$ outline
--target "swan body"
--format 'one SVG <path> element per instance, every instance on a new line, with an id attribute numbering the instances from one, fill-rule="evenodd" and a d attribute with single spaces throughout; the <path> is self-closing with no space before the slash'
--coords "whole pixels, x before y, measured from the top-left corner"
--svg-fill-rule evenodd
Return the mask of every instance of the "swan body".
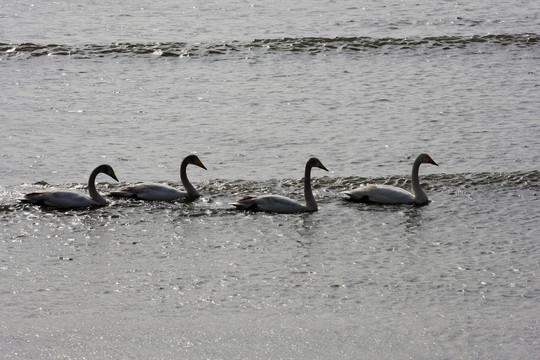
<path id="1" fill-rule="evenodd" d="M 187 165 L 191 164 L 196 165 L 206 170 L 206 168 L 201 161 L 196 155 L 188 155 L 182 162 L 180 168 L 180 178 L 186 192 L 180 191 L 172 187 L 165 185 L 150 183 L 139 184 L 122 188 L 110 194 L 110 196 L 132 198 L 141 200 L 156 201 L 172 201 L 180 199 L 192 200 L 198 198 L 200 195 L 193 185 L 192 185 L 187 177 L 186 171 Z"/>
<path id="2" fill-rule="evenodd" d="M 289 198 L 283 196 L 277 195 L 247 196 L 238 200 L 234 203 L 230 204 L 238 209 L 243 210 L 262 211 L 280 213 L 288 213 L 313 212 L 318 210 L 317 204 L 312 192 L 310 179 L 311 175 L 311 168 L 316 167 L 328 171 L 320 161 L 316 158 L 310 158 L 306 164 L 304 182 L 304 192 L 306 201 L 306 205 L 303 205 Z"/>
<path id="3" fill-rule="evenodd" d="M 247 196 L 236 201 L 236 203 L 231 204 L 239 209 L 246 210 L 261 211 L 281 213 L 294 213 L 311 211 L 315 211 L 318 209 L 312 210 L 308 210 L 307 206 L 301 204 L 289 198 L 278 195 L 264 195 L 260 196 Z"/>
<path id="4" fill-rule="evenodd" d="M 118 182 L 118 180 L 111 166 L 107 165 L 100 165 L 92 171 L 88 181 L 88 188 L 90 197 L 75 192 L 67 191 L 59 191 L 37 192 L 25 194 L 21 201 L 27 203 L 62 209 L 69 209 L 104 206 L 107 202 L 97 191 L 95 185 L 95 178 L 100 172 L 108 175 Z"/>
<path id="5" fill-rule="evenodd" d="M 438 164 L 427 154 L 423 153 L 418 156 L 413 164 L 412 173 L 412 193 L 401 188 L 389 185 L 379 185 L 369 184 L 352 190 L 341 192 L 348 196 L 350 201 L 369 202 L 384 204 L 414 204 L 423 205 L 428 203 L 429 199 L 421 187 L 420 184 L 418 175 L 419 167 L 422 163 L 429 163 L 438 166 Z"/>

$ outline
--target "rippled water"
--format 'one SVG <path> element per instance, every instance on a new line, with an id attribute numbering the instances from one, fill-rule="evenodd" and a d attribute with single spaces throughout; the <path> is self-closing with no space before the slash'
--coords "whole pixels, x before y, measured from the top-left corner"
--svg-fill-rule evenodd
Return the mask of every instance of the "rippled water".
<path id="1" fill-rule="evenodd" d="M 127 4 L 60 2 L 30 5 L 9 2 L 1 5 L 0 62 L 0 132 L 2 136 L 0 178 L 0 271 L 4 280 L 0 296 L 0 350 L 5 358 L 403 358 L 530 359 L 539 351 L 539 254 L 538 195 L 540 187 L 539 60 L 540 7 L 532 3 L 509 4 L 436 2 L 428 4 L 346 2 L 290 5 L 229 2 L 194 4 L 131 2 Z M 103 162 L 113 166 L 120 183 L 100 175 L 98 188 L 104 195 L 124 185 L 148 180 L 180 187 L 179 166 L 183 156 L 196 152 L 209 171 L 188 166 L 188 175 L 203 197 L 193 202 L 158 203 L 111 199 L 107 207 L 91 210 L 59 211 L 17 203 L 23 193 L 53 188 L 67 188 L 84 192 L 89 171 Z M 424 207 L 368 205 L 346 202 L 339 192 L 370 182 L 409 187 L 411 163 L 419 152 L 428 152 L 440 166 L 422 165 L 419 177 L 432 203 Z M 317 213 L 289 215 L 238 212 L 228 204 L 246 194 L 274 193 L 302 200 L 303 167 L 309 156 L 317 156 L 331 172 L 312 170 L 314 192 L 320 208 Z"/>
<path id="2" fill-rule="evenodd" d="M 257 39 L 247 42 L 234 41 L 230 43 L 205 44 L 195 43 L 162 43 L 140 44 L 134 43 L 94 44 L 87 44 L 72 46 L 67 45 L 26 43 L 20 44 L 0 44 L 0 51 L 4 52 L 7 59 L 15 59 L 44 56 L 69 56 L 76 59 L 90 59 L 98 57 L 113 56 L 154 55 L 162 57 L 195 57 L 214 56 L 219 59 L 218 55 L 222 55 L 229 59 L 234 53 L 239 53 L 239 57 L 253 57 L 275 53 L 307 53 L 311 55 L 325 53 L 368 52 L 372 53 L 394 51 L 403 51 L 428 52 L 434 49 L 449 50 L 455 48 L 469 48 L 473 52 L 483 52 L 502 46 L 508 46 L 521 48 L 536 47 L 539 41 L 539 36 L 532 33 L 520 34 L 473 36 L 447 36 L 418 38 L 386 38 L 352 37 L 321 38 L 315 37 L 264 39 Z"/>

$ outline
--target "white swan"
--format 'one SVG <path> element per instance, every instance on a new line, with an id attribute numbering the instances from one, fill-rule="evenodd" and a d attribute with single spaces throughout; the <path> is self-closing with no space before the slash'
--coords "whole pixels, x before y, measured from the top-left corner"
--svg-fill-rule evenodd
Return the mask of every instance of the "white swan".
<path id="1" fill-rule="evenodd" d="M 304 192 L 306 201 L 306 205 L 303 205 L 289 198 L 283 196 L 277 195 L 249 196 L 242 198 L 231 204 L 238 209 L 244 210 L 263 211 L 281 213 L 314 212 L 318 210 L 317 204 L 312 192 L 310 180 L 311 174 L 311 169 L 314 167 L 318 167 L 324 170 L 328 171 L 320 161 L 316 158 L 311 158 L 306 162 L 304 182 Z"/>
<path id="2" fill-rule="evenodd" d="M 200 196 L 198 192 L 188 179 L 186 173 L 186 169 L 188 164 L 196 165 L 206 170 L 206 168 L 201 161 L 196 155 L 188 155 L 182 162 L 180 168 L 180 177 L 183 185 L 187 192 L 182 192 L 170 186 L 150 183 L 145 183 L 122 188 L 110 194 L 112 196 L 133 198 L 142 200 L 161 201 L 171 201 L 179 199 L 193 200 Z"/>
<path id="3" fill-rule="evenodd" d="M 23 199 L 19 199 L 22 202 L 64 209 L 80 208 L 102 206 L 106 205 L 107 201 L 97 192 L 95 185 L 95 178 L 100 172 L 108 175 L 117 181 L 117 178 L 112 167 L 108 165 L 100 165 L 92 171 L 88 181 L 88 189 L 90 197 L 78 193 L 67 191 L 59 191 L 37 192 L 25 194 Z"/>
<path id="4" fill-rule="evenodd" d="M 349 197 L 349 200 L 363 202 L 371 202 L 383 204 L 416 204 L 423 205 L 428 203 L 429 201 L 427 196 L 421 187 L 419 180 L 418 173 L 420 164 L 425 163 L 429 163 L 438 166 L 438 164 L 427 154 L 423 153 L 418 156 L 413 164 L 411 181 L 412 179 L 412 193 L 398 187 L 387 185 L 376 185 L 370 184 L 348 191 L 341 192 Z"/>

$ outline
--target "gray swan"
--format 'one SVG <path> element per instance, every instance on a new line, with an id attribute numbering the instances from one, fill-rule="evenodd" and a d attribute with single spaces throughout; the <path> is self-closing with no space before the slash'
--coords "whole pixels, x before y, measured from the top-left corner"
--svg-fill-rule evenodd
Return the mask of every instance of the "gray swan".
<path id="1" fill-rule="evenodd" d="M 36 192 L 25 194 L 23 199 L 19 199 L 23 202 L 37 205 L 41 205 L 63 209 L 67 209 L 91 207 L 103 206 L 107 204 L 107 202 L 97 191 L 95 185 L 96 176 L 100 173 L 107 174 L 115 180 L 118 181 L 113 168 L 109 165 L 104 164 L 99 166 L 92 171 L 88 181 L 88 185 L 89 197 L 81 194 L 69 191 L 58 191 Z"/>
<path id="2" fill-rule="evenodd" d="M 418 173 L 420 165 L 424 163 L 427 163 L 439 166 L 428 154 L 422 153 L 416 159 L 413 165 L 412 172 L 412 193 L 401 188 L 389 185 L 378 185 L 370 184 L 356 188 L 352 190 L 341 192 L 348 196 L 350 201 L 366 202 L 370 202 L 382 204 L 414 204 L 423 205 L 428 203 L 429 201 L 428 197 L 421 187 L 419 180 Z"/>
<path id="3" fill-rule="evenodd" d="M 201 161 L 196 155 L 188 155 L 182 162 L 180 168 L 180 178 L 186 192 L 180 191 L 172 187 L 166 185 L 147 183 L 139 184 L 122 188 L 110 194 L 112 196 L 118 197 L 133 198 L 142 200 L 157 201 L 172 201 L 180 199 L 191 200 L 198 198 L 200 195 L 193 185 L 192 185 L 187 177 L 186 171 L 187 165 L 192 164 L 200 167 L 206 170 L 206 168 Z"/>
<path id="4" fill-rule="evenodd" d="M 240 199 L 236 202 L 231 204 L 238 209 L 245 210 L 262 211 L 280 213 L 314 212 L 318 210 L 317 204 L 312 192 L 310 179 L 311 177 L 311 168 L 316 167 L 328 171 L 320 161 L 316 158 L 310 158 L 307 162 L 305 167 L 304 186 L 304 190 L 306 205 L 303 205 L 289 198 L 283 196 L 277 195 L 248 196 Z"/>

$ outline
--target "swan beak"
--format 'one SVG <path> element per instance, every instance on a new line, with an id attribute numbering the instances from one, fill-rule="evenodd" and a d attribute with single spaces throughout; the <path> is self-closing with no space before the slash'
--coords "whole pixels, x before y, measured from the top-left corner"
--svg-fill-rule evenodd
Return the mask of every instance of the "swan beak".
<path id="1" fill-rule="evenodd" d="M 430 156 L 428 159 L 429 163 L 433 164 L 434 165 L 439 166 Z"/>
<path id="2" fill-rule="evenodd" d="M 113 170 L 110 175 L 112 178 L 118 182 L 119 181 L 116 176 Z"/>
<path id="3" fill-rule="evenodd" d="M 207 170 L 207 169 L 199 159 L 196 165 L 206 170 Z"/>
<path id="4" fill-rule="evenodd" d="M 328 172 L 328 170 L 320 161 L 318 165 L 318 167 Z"/>

